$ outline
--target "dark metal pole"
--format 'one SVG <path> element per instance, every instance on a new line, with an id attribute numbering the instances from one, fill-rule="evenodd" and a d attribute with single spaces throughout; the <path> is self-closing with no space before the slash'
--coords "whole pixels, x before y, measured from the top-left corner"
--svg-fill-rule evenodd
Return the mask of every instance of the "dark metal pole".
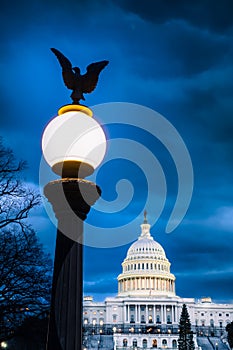
<path id="1" fill-rule="evenodd" d="M 58 225 L 54 266 L 51 305 L 47 345 L 46 350 L 82 350 L 82 327 L 83 313 L 82 309 L 83 299 L 83 223 L 91 207 L 99 197 L 101 193 L 100 188 L 90 181 L 79 179 L 62 179 L 51 182 L 45 186 L 44 193 L 51 204 L 58 220 Z"/>

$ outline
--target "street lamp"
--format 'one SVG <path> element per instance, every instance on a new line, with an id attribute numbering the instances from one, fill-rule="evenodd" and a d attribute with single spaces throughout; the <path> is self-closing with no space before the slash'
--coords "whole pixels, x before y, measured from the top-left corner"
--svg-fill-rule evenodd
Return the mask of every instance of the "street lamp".
<path id="1" fill-rule="evenodd" d="M 83 223 L 91 207 L 99 197 L 101 193 L 100 188 L 93 182 L 83 179 L 90 175 L 103 159 L 106 149 L 106 140 L 105 135 L 101 127 L 93 117 L 92 112 L 89 108 L 81 105 L 70 104 L 60 108 L 56 117 L 50 121 L 44 131 L 42 139 L 42 147 L 44 158 L 56 174 L 61 175 L 60 179 L 48 183 L 44 189 L 44 194 L 52 205 L 58 221 L 54 266 L 51 305 L 47 346 L 47 350 L 82 350 L 82 310 L 83 288 Z"/>

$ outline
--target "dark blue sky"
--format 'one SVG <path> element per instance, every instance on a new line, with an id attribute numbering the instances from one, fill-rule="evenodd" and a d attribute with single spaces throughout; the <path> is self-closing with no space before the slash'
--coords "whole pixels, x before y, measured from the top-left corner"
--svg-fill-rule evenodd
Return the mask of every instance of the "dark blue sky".
<path id="1" fill-rule="evenodd" d="M 60 50 L 85 72 L 85 67 L 93 61 L 108 59 L 111 64 L 101 73 L 99 84 L 94 92 L 86 97 L 87 106 L 111 102 L 127 102 L 141 105 L 157 111 L 167 119 L 179 133 L 190 153 L 194 174 L 194 188 L 189 210 L 181 223 L 171 234 L 164 233 L 174 205 L 178 189 L 177 171 L 170 153 L 153 135 L 157 132 L 151 127 L 152 136 L 145 131 L 151 126 L 146 114 L 142 116 L 142 130 L 135 129 L 134 116 L 129 113 L 126 120 L 131 126 L 113 125 L 119 121 L 112 118 L 111 125 L 105 129 L 110 141 L 117 139 L 135 140 L 149 150 L 159 161 L 167 182 L 167 193 L 165 205 L 159 216 L 159 189 L 155 185 L 163 183 L 158 168 L 151 167 L 150 172 L 154 174 L 154 186 L 148 183 L 149 177 L 145 169 L 128 158 L 127 151 L 122 145 L 117 148 L 125 159 L 112 160 L 99 169 L 96 180 L 103 190 L 103 202 L 90 212 L 86 228 L 95 231 L 95 225 L 111 236 L 111 228 L 125 225 L 125 234 L 129 235 L 128 244 L 118 243 L 116 248 L 104 248 L 85 247 L 85 293 L 94 295 L 99 300 L 117 292 L 117 276 L 121 271 L 121 263 L 125 256 L 131 240 L 135 239 L 140 232 L 140 224 L 143 219 L 142 212 L 147 207 L 149 220 L 154 224 L 151 231 L 153 235 L 164 247 L 172 266 L 172 271 L 177 277 L 177 294 L 186 297 L 212 296 L 216 300 L 233 301 L 233 188 L 232 184 L 233 156 L 233 4 L 231 0 L 213 1 L 209 0 L 183 1 L 160 0 L 143 2 L 136 0 L 109 1 L 101 0 L 71 1 L 47 0 L 2 1 L 1 9 L 1 86 L 1 135 L 19 158 L 27 160 L 29 167 L 24 179 L 38 188 L 41 156 L 41 135 L 46 124 L 56 114 L 59 107 L 70 102 L 70 92 L 63 86 L 60 67 L 49 47 L 54 47 Z M 41 209 L 34 213 L 31 220 L 46 247 L 52 252 L 54 248 L 55 226 L 51 224 L 45 211 Z M 132 183 L 124 183 L 123 194 L 119 199 L 121 210 L 111 202 L 117 198 L 116 183 L 121 179 L 126 179 Z M 150 162 L 146 150 L 142 158 L 145 163 Z M 104 116 L 99 115 L 101 123 L 109 123 Z M 150 200 L 147 204 L 149 190 Z"/>

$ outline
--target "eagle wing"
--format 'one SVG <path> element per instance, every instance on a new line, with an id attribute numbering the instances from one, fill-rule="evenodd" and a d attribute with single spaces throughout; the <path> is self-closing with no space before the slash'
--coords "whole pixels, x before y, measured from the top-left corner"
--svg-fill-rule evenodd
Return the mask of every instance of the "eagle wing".
<path id="1" fill-rule="evenodd" d="M 108 61 L 106 60 L 93 63 L 92 63 L 86 67 L 87 71 L 83 76 L 82 74 L 82 92 L 85 93 L 91 93 L 95 88 L 97 84 L 99 75 L 100 73 L 105 67 L 109 62 L 110 61 Z"/>
<path id="2" fill-rule="evenodd" d="M 74 89 L 75 87 L 75 75 L 72 69 L 72 65 L 70 61 L 58 50 L 54 48 L 51 48 L 51 50 L 56 56 L 62 68 L 62 73 L 63 79 L 65 86 L 69 89 Z"/>

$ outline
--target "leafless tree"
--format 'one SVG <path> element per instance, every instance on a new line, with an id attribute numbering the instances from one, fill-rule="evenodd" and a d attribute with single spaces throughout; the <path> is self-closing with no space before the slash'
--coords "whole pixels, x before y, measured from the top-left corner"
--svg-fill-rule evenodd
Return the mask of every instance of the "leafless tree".
<path id="1" fill-rule="evenodd" d="M 40 204 L 40 197 L 39 193 L 32 188 L 29 187 L 21 181 L 22 173 L 26 166 L 26 163 L 22 161 L 17 162 L 11 149 L 7 148 L 3 145 L 2 139 L 0 139 L 0 230 L 4 228 L 13 223 L 19 225 L 23 231 L 28 227 L 26 220 L 28 216 L 31 209 Z"/>
<path id="2" fill-rule="evenodd" d="M 40 195 L 34 188 L 27 185 L 22 179 L 22 173 L 26 166 L 25 162 L 21 161 L 17 162 L 11 149 L 5 147 L 0 138 L 0 342 L 6 338 L 11 337 L 17 327 L 22 323 L 25 318 L 37 316 L 49 309 L 51 283 L 52 265 L 50 258 L 43 250 L 33 229 L 28 223 L 27 219 L 31 210 L 40 204 Z"/>
<path id="3" fill-rule="evenodd" d="M 31 316 L 36 316 L 45 313 L 49 308 L 51 285 L 51 280 L 52 264 L 48 254 L 45 254 L 42 247 L 37 238 L 35 233 L 32 229 L 28 229 L 26 233 L 21 231 L 16 224 L 11 231 L 5 230 L 1 232 L 0 239 L 0 327 L 2 331 L 0 338 L 5 339 L 19 326 L 26 317 Z"/>

